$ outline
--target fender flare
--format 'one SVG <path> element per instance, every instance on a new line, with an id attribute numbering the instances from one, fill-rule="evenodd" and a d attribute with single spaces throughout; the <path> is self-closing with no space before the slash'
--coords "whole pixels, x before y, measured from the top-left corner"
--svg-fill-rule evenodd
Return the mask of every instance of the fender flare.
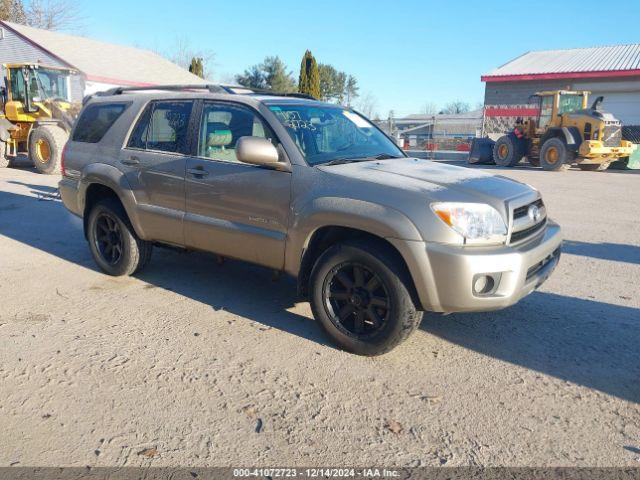
<path id="1" fill-rule="evenodd" d="M 541 146 L 550 138 L 558 137 L 563 139 L 571 150 L 577 151 L 581 144 L 582 140 L 580 132 L 577 127 L 555 127 L 549 129 L 543 136 L 540 144 Z"/>
<path id="2" fill-rule="evenodd" d="M 342 227 L 360 230 L 384 239 L 394 238 L 408 240 L 423 241 L 421 234 L 413 222 L 401 212 L 385 205 L 360 200 L 335 197 L 318 197 L 297 210 L 286 249 L 285 270 L 296 277 L 302 264 L 302 260 L 310 241 L 318 230 L 325 227 Z"/>
<path id="3" fill-rule="evenodd" d="M 78 205 L 79 211 L 84 212 L 86 205 L 86 196 L 88 188 L 92 185 L 97 184 L 110 188 L 120 200 L 136 233 L 140 238 L 145 239 L 146 237 L 137 213 L 137 203 L 129 183 L 124 174 L 118 169 L 111 165 L 103 163 L 92 163 L 85 167 L 78 182 Z"/>
<path id="4" fill-rule="evenodd" d="M 582 138 L 579 129 L 576 127 L 562 127 L 562 131 L 564 135 L 567 144 L 572 150 L 577 150 L 582 142 Z"/>

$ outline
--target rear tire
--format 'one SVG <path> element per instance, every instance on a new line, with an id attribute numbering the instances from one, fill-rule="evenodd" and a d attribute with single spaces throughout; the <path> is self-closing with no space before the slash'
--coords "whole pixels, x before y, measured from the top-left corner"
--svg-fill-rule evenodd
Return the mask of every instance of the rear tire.
<path id="1" fill-rule="evenodd" d="M 116 199 L 108 198 L 99 201 L 91 208 L 87 224 L 87 237 L 93 258 L 102 271 L 113 276 L 120 276 L 131 275 L 143 269 L 149 261 L 152 253 L 152 244 L 139 238 L 136 234 L 121 204 Z"/>
<path id="2" fill-rule="evenodd" d="M 520 162 L 525 153 L 524 139 L 519 139 L 514 133 L 510 133 L 499 138 L 496 142 L 493 149 L 493 158 L 496 165 L 507 167 L 514 166 Z"/>
<path id="3" fill-rule="evenodd" d="M 562 139 L 555 137 L 547 140 L 542 146 L 540 153 L 540 164 L 544 170 L 551 171 L 557 171 L 569 169 L 575 158 L 575 152 L 571 151 Z"/>
<path id="4" fill-rule="evenodd" d="M 65 130 L 56 125 L 42 125 L 33 130 L 29 138 L 29 158 L 40 173 L 47 174 L 54 174 L 59 173 L 62 153 L 65 144 L 68 139 L 68 135 Z"/>
<path id="5" fill-rule="evenodd" d="M 384 354 L 403 342 L 418 327 L 423 313 L 417 310 L 411 296 L 411 279 L 388 248 L 373 241 L 362 240 L 347 242 L 335 245 L 323 253 L 317 261 L 312 271 L 309 286 L 311 308 L 318 323 L 333 342 L 343 349 L 356 354 L 371 356 Z"/>

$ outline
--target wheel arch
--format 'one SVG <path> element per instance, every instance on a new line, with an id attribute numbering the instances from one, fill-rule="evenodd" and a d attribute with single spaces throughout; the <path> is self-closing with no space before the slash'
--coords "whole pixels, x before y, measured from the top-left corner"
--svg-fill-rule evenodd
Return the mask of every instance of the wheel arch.
<path id="1" fill-rule="evenodd" d="M 409 283 L 407 287 L 413 298 L 415 305 L 420 305 L 414 281 L 406 261 L 398 249 L 385 238 L 370 232 L 349 226 L 339 225 L 324 225 L 314 230 L 310 235 L 303 250 L 297 277 L 298 293 L 304 297 L 308 296 L 308 285 L 312 270 L 318 259 L 324 252 L 336 244 L 351 240 L 359 240 L 372 242 L 389 252 L 406 277 Z"/>
<path id="2" fill-rule="evenodd" d="M 123 207 L 133 227 L 136 234 L 142 239 L 146 238 L 137 214 L 136 202 L 128 182 L 124 174 L 114 167 L 107 164 L 97 163 L 89 164 L 83 171 L 78 188 L 78 210 L 83 212 L 83 219 L 85 234 L 86 235 L 86 225 L 90 208 L 100 199 L 110 197 L 117 199 Z"/>
<path id="3" fill-rule="evenodd" d="M 577 151 L 582 142 L 580 132 L 577 127 L 552 127 L 547 130 L 541 139 L 540 146 L 544 145 L 547 140 L 551 138 L 561 138 L 572 151 Z"/>

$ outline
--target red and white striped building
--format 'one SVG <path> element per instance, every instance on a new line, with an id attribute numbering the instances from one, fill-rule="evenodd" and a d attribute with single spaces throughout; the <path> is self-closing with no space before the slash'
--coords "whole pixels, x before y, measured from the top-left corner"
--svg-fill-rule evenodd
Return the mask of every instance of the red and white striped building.
<path id="1" fill-rule="evenodd" d="M 486 83 L 484 104 L 485 106 L 484 129 L 485 134 L 494 135 L 500 134 L 511 128 L 516 117 L 529 117 L 537 115 L 537 105 L 529 103 L 529 97 L 539 91 L 562 89 L 571 90 L 587 90 L 592 92 L 591 97 L 604 96 L 603 109 L 612 113 L 626 125 L 640 126 L 640 44 L 528 52 L 482 76 L 481 79 Z"/>

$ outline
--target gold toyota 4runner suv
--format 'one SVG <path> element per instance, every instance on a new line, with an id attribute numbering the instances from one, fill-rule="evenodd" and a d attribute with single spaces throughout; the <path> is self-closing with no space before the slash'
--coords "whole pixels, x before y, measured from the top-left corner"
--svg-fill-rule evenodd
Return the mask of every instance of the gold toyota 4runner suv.
<path id="1" fill-rule="evenodd" d="M 339 346 L 356 354 L 375 355 L 387 352 L 407 338 L 420 324 L 423 311 L 444 312 L 485 311 L 508 307 L 541 285 L 558 265 L 561 246 L 560 227 L 549 219 L 539 192 L 524 184 L 474 170 L 409 157 L 370 121 L 350 108 L 319 102 L 299 94 L 280 95 L 237 87 L 198 85 L 115 89 L 87 98 L 64 152 L 60 192 L 66 208 L 84 219 L 85 236 L 97 265 L 109 275 L 132 275 L 148 264 L 154 244 L 211 252 L 265 266 L 297 277 L 300 293 L 309 299 L 316 321 Z"/>

